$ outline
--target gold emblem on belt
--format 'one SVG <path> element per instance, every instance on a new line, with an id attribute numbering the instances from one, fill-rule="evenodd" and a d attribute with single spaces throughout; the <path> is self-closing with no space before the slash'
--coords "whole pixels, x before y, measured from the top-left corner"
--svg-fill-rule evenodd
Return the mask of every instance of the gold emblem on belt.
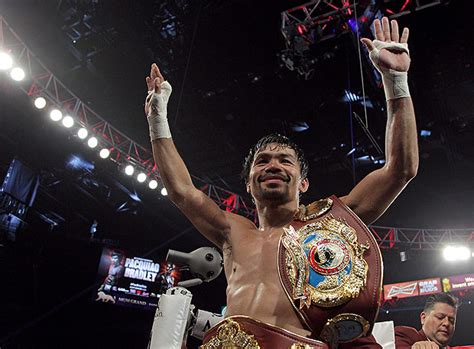
<path id="1" fill-rule="evenodd" d="M 310 307 L 312 303 L 322 307 L 333 307 L 343 304 L 352 299 L 357 297 L 365 285 L 367 278 L 368 266 L 363 257 L 364 252 L 369 248 L 369 244 L 363 245 L 358 242 L 356 231 L 343 220 L 337 219 L 330 215 L 316 222 L 305 225 L 296 231 L 292 226 L 285 228 L 285 232 L 282 238 L 282 242 L 285 249 L 285 259 L 286 269 L 292 288 L 292 296 L 294 300 L 300 299 L 299 308 Z"/>
<path id="2" fill-rule="evenodd" d="M 227 319 L 219 327 L 216 335 L 212 336 L 210 340 L 207 343 L 200 346 L 200 349 L 261 349 L 257 341 L 252 334 L 251 336 L 241 329 L 239 324 L 231 319 Z"/>

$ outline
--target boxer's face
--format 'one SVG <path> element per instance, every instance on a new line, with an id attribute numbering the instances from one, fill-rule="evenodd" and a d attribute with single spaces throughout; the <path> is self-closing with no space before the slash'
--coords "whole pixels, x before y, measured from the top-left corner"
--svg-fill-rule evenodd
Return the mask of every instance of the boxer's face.
<path id="1" fill-rule="evenodd" d="M 294 150 L 285 146 L 272 143 L 267 146 L 256 153 L 250 170 L 249 179 L 247 187 L 248 192 L 253 196 L 256 202 L 269 201 L 283 203 L 293 200 L 298 200 L 299 192 L 305 192 L 308 188 L 308 183 L 307 179 L 301 179 L 301 175 L 300 164 Z"/>
<path id="2" fill-rule="evenodd" d="M 423 332 L 426 334 L 429 339 L 441 346 L 446 346 L 449 342 L 454 334 L 456 318 L 456 309 L 448 304 L 442 303 L 435 303 L 431 311 L 421 313 L 421 320 Z"/>

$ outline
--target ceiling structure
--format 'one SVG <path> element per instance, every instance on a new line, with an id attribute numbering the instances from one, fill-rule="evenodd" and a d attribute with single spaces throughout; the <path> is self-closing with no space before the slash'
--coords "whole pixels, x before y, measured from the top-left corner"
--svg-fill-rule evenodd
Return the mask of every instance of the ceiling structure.
<path id="1" fill-rule="evenodd" d="M 144 79 L 152 62 L 157 62 L 174 88 L 168 109 L 173 137 L 192 174 L 209 183 L 238 194 L 250 203 L 239 177 L 242 161 L 250 146 L 260 137 L 273 131 L 287 134 L 303 147 L 310 162 L 310 192 L 302 199 L 305 203 L 331 194 L 344 195 L 366 174 L 382 165 L 374 141 L 383 149 L 385 114 L 382 91 L 374 85 L 362 55 L 368 122 L 372 142 L 361 125 L 365 122 L 358 53 L 354 34 L 349 30 L 334 33 L 333 37 L 310 44 L 308 54 L 315 58 L 310 76 L 289 70 L 282 54 L 287 48 L 281 30 L 281 12 L 303 3 L 295 1 L 252 2 L 240 0 L 196 2 L 183 0 L 157 1 L 5 1 L 0 2 L 0 13 L 50 71 L 95 112 L 138 143 L 149 148 L 146 120 L 143 115 Z M 143 256 L 162 257 L 169 248 L 186 251 L 208 244 L 167 199 L 122 174 L 114 162 L 101 161 L 96 154 L 47 119 L 11 81 L 1 78 L 1 178 L 15 155 L 41 174 L 41 188 L 30 216 L 30 225 L 13 244 L 5 244 L 0 251 L 3 278 L 11 282 L 5 299 L 7 312 L 0 321 L 5 348 L 56 346 L 74 339 L 77 347 L 93 341 L 109 348 L 114 343 L 144 349 L 153 314 L 91 303 L 87 288 L 94 284 L 99 255 L 104 243 L 126 247 Z M 411 1 L 408 14 L 398 18 L 402 25 L 409 26 L 411 55 L 410 88 L 414 100 L 419 130 L 431 131 L 431 136 L 420 137 L 420 173 L 377 224 L 394 227 L 429 228 L 473 228 L 474 115 L 471 102 L 473 94 L 472 41 L 468 40 L 473 14 L 466 2 L 454 1 L 415 11 L 421 1 Z M 387 283 L 452 273 L 452 268 L 440 262 L 434 252 L 423 253 L 400 265 L 398 251 L 385 252 Z M 225 303 L 225 281 L 222 275 L 215 282 L 194 288 L 196 307 L 216 311 Z M 77 168 L 66 166 L 74 157 L 93 166 Z M 96 239 L 90 240 L 89 229 L 94 218 L 99 223 Z M 472 264 L 460 267 L 455 273 L 472 272 Z M 399 10 L 405 1 L 393 2 L 393 9 Z M 361 14 L 368 5 L 360 1 L 358 9 Z M 207 295 L 211 293 L 218 304 L 211 304 Z M 362 123 L 353 117 L 352 111 L 361 116 Z M 52 226 L 45 216 L 58 224 Z"/>

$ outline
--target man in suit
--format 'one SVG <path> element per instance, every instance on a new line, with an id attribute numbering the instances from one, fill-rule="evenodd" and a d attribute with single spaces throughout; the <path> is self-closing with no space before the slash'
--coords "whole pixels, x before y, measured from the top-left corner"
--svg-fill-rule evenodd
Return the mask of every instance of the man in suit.
<path id="1" fill-rule="evenodd" d="M 396 348 L 399 349 L 411 348 L 416 349 L 429 349 L 448 348 L 448 345 L 454 334 L 458 304 L 458 299 L 447 293 L 441 293 L 429 297 L 421 314 L 420 317 L 422 327 L 419 331 L 414 328 L 405 326 L 399 326 L 395 327 L 395 332 Z"/>

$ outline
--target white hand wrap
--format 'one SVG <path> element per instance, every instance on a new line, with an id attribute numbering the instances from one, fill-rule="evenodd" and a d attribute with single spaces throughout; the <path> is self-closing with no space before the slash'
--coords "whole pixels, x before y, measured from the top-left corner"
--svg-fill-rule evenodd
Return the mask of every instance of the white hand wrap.
<path id="1" fill-rule="evenodd" d="M 369 56 L 374 65 L 381 74 L 383 82 L 386 99 L 386 101 L 403 97 L 410 97 L 407 78 L 407 72 L 401 72 L 386 68 L 380 65 L 379 58 L 381 49 L 386 49 L 392 51 L 406 52 L 405 53 L 409 54 L 409 51 L 407 43 L 384 42 L 378 40 L 374 40 L 373 43 L 375 47 L 369 54 Z"/>
<path id="2" fill-rule="evenodd" d="M 171 138 L 170 128 L 169 128 L 167 116 L 167 104 L 171 94 L 172 88 L 170 84 L 165 80 L 161 85 L 161 90 L 159 94 L 153 91 L 149 91 L 146 99 L 146 103 L 150 103 L 150 107 L 148 112 L 147 119 L 149 126 L 150 137 L 151 141 L 161 138 Z"/>

